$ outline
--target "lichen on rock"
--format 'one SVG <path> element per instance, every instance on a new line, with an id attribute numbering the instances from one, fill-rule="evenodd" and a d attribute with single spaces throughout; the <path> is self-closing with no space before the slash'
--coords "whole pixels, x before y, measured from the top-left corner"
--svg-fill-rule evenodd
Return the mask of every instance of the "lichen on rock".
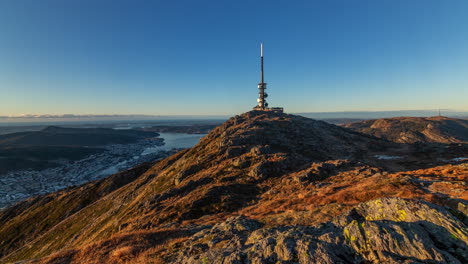
<path id="1" fill-rule="evenodd" d="M 382 198 L 361 204 L 332 222 L 313 227 L 299 226 L 264 227 L 260 222 L 240 216 L 228 220 L 196 234 L 184 244 L 184 249 L 180 251 L 176 258 L 176 263 L 196 263 L 201 260 L 211 263 L 336 263 L 466 263 L 468 259 L 467 233 L 465 225 L 443 208 L 426 202 L 396 198 Z M 215 245 L 225 240 L 221 247 Z M 194 252 L 193 247 L 202 249 Z"/>

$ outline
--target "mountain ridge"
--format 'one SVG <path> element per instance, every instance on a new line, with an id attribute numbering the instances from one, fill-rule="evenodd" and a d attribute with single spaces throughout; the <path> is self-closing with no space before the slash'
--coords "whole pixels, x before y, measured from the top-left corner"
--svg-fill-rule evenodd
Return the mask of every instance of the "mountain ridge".
<path id="1" fill-rule="evenodd" d="M 2 262 L 39 258 L 31 263 L 97 263 L 101 260 L 117 263 L 128 261 L 144 263 L 151 260 L 155 263 L 200 263 L 207 257 L 209 262 L 243 263 L 230 258 L 211 258 L 214 249 L 225 250 L 236 249 L 229 245 L 237 240 L 225 239 L 218 229 L 213 229 L 212 238 L 206 238 L 202 241 L 190 240 L 190 236 L 230 222 L 243 224 L 231 217 L 243 216 L 247 220 L 246 233 L 239 234 L 240 238 L 252 235 L 258 228 L 250 230 L 247 227 L 258 222 L 265 227 L 268 235 L 275 228 L 294 225 L 301 229 L 331 222 L 363 203 L 398 196 L 410 202 L 389 201 L 409 208 L 419 200 L 444 206 L 454 214 L 445 217 L 459 227 L 463 225 L 467 198 L 464 184 L 468 169 L 463 160 L 452 166 L 434 159 L 431 155 L 423 156 L 412 146 L 390 142 L 344 128 L 299 116 L 258 111 L 251 111 L 230 119 L 212 131 L 195 146 L 146 167 L 134 175 L 134 179 L 81 208 L 72 215 L 62 214 L 52 227 L 44 228 L 36 240 L 18 239 L 15 247 L 2 245 Z M 334 234 L 348 250 L 347 254 L 358 260 L 376 261 L 376 256 L 383 258 L 377 247 L 371 255 L 361 252 L 358 245 L 353 246 L 352 239 L 346 239 L 344 233 Z M 242 253 L 241 261 L 251 261 L 271 258 L 288 263 L 294 263 L 294 256 L 287 256 L 273 248 L 274 256 L 256 256 Z M 420 164 L 409 164 L 404 161 L 378 159 L 378 155 L 394 155 L 404 153 L 410 159 L 421 159 Z M 8 218 L 7 224 L 26 224 L 25 216 L 35 219 L 27 209 L 18 217 Z M 463 255 L 453 253 L 445 260 L 466 259 Z M 423 260 L 414 250 L 405 259 Z M 307 263 L 311 258 L 297 257 L 299 263 Z M 429 236 L 426 228 L 419 230 L 421 235 Z M 247 244 L 241 241 L 238 249 L 242 251 Z M 438 257 L 444 258 L 446 250 L 442 248 Z M 282 244 L 284 240 L 275 237 L 276 245 Z M 210 242 L 217 237 L 225 244 Z M 76 197 L 65 191 L 62 197 Z M 76 189 L 71 189 L 78 198 L 80 194 Z M 5 213 L 12 212 L 7 210 L 0 213 L 0 220 Z M 462 233 L 461 240 L 466 242 L 466 234 Z M 93 183 L 78 188 L 91 188 Z M 359 243 L 366 243 L 364 238 L 358 238 Z M 464 244 L 455 243 L 462 251 Z M 420 215 L 417 221 L 428 220 Z M 342 224 L 343 229 L 353 221 Z M 54 206 L 67 206 L 57 202 Z M 83 219 L 93 219 L 90 224 Z M 403 238 L 410 238 L 408 232 Z M 314 253 L 310 250 L 300 251 Z"/>
<path id="2" fill-rule="evenodd" d="M 423 117 L 401 117 L 387 118 L 368 120 L 346 124 L 342 126 L 356 131 L 382 138 L 399 143 L 414 143 L 418 142 L 431 143 L 464 143 L 468 142 L 468 120 L 459 119 L 439 116 L 425 118 Z"/>

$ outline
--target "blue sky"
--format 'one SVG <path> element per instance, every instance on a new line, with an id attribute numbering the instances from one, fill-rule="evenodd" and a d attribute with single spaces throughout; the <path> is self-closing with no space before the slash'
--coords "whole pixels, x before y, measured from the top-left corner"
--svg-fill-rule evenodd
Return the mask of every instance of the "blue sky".
<path id="1" fill-rule="evenodd" d="M 265 74 L 271 106 L 282 106 L 289 112 L 367 111 L 426 109 L 447 109 L 468 110 L 468 1 L 402 0 L 253 1 L 235 1 L 175 0 L 171 1 L 115 0 L 2 0 L 0 4 L 0 115 L 41 114 L 236 114 L 250 110 L 256 103 L 257 92 L 256 85 L 259 80 L 259 43 L 265 44 Z"/>

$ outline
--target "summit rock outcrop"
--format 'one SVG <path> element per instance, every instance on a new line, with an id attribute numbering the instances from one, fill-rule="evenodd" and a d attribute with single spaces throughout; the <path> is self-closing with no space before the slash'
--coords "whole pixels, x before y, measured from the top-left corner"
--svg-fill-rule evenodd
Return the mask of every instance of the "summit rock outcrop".
<path id="1" fill-rule="evenodd" d="M 443 208 L 423 202 L 393 198 L 381 198 L 361 204 L 331 222 L 327 222 L 314 227 L 296 226 L 266 227 L 259 222 L 241 216 L 229 218 L 224 222 L 199 232 L 186 241 L 178 254 L 177 262 L 186 264 L 193 263 L 327 263 L 461 263 L 468 261 L 467 233 L 462 223 Z"/>

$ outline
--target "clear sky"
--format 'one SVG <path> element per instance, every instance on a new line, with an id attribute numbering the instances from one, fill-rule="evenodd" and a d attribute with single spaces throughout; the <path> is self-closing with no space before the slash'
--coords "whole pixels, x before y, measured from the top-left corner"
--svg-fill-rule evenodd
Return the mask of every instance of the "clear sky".
<path id="1" fill-rule="evenodd" d="M 283 106 L 287 112 L 308 112 L 417 109 L 448 109 L 468 110 L 468 1 L 462 0 L 323 0 L 319 1 L 169 0 L 163 1 L 121 0 L 1 0 L 0 5 L 0 115 L 45 114 L 236 114 L 250 110 L 256 103 L 259 78 L 259 46 L 262 41 L 265 46 L 265 76 L 268 87 L 270 106 Z"/>

